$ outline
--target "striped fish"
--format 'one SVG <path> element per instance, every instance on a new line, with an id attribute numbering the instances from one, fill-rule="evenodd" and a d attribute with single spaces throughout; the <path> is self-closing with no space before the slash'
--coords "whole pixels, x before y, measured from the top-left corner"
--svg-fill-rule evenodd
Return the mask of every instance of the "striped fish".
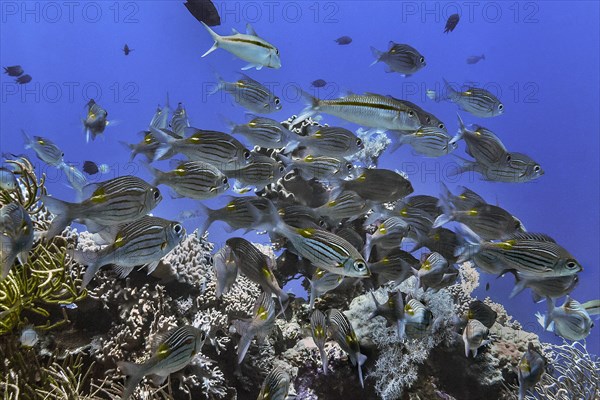
<path id="1" fill-rule="evenodd" d="M 392 216 L 381 222 L 375 231 L 372 235 L 367 235 L 365 250 L 365 254 L 367 257 L 371 254 L 373 247 L 384 250 L 391 250 L 397 248 L 399 248 L 404 238 L 408 233 L 410 229 L 410 225 L 400 217 Z"/>
<path id="2" fill-rule="evenodd" d="M 162 195 L 157 188 L 134 176 L 127 175 L 99 183 L 87 185 L 84 189 L 84 193 L 92 192 L 90 196 L 80 203 L 70 203 L 46 195 L 42 196 L 41 200 L 46 208 L 55 215 L 46 234 L 46 238 L 51 238 L 60 233 L 75 219 L 81 219 L 90 232 L 99 232 L 105 227 L 121 225 L 138 219 L 152 210 L 162 201 Z"/>
<path id="3" fill-rule="evenodd" d="M 337 158 L 333 157 L 308 155 L 306 157 L 298 159 L 293 159 L 280 155 L 279 156 L 287 166 L 291 166 L 299 171 L 301 176 L 307 180 L 313 179 L 324 180 L 334 177 L 340 179 L 347 177 L 354 169 L 352 163 L 342 158 Z"/>
<path id="4" fill-rule="evenodd" d="M 241 106 L 254 113 L 261 114 L 268 114 L 278 111 L 282 109 L 280 98 L 274 95 L 269 89 L 259 82 L 240 72 L 242 78 L 235 82 L 227 82 L 217 75 L 218 83 L 217 87 L 208 94 L 211 95 L 220 91 L 224 91 L 232 96 L 235 102 Z"/>
<path id="5" fill-rule="evenodd" d="M 353 155 L 364 148 L 363 141 L 352 132 L 347 129 L 338 127 L 316 127 L 309 129 L 310 133 L 308 137 L 302 137 L 301 145 L 307 147 L 312 156 L 340 157 L 344 157 Z"/>
<path id="6" fill-rule="evenodd" d="M 335 234 L 349 242 L 354 248 L 359 249 L 363 249 L 365 245 L 365 240 L 362 235 L 358 232 L 356 228 L 350 224 L 345 224 L 339 229 L 335 230 Z"/>
<path id="7" fill-rule="evenodd" d="M 260 343 L 266 337 L 273 326 L 276 318 L 275 305 L 271 295 L 263 292 L 257 299 L 255 303 L 251 320 L 247 321 L 236 321 L 235 327 L 237 332 L 242 336 L 237 348 L 238 364 L 241 364 L 252 340 L 256 335 Z"/>
<path id="8" fill-rule="evenodd" d="M 277 149 L 285 147 L 292 141 L 301 139 L 301 137 L 295 134 L 284 127 L 277 121 L 265 117 L 253 116 L 251 120 L 246 124 L 237 124 L 229 122 L 232 130 L 232 134 L 238 134 L 243 136 L 252 144 L 264 148 Z"/>
<path id="9" fill-rule="evenodd" d="M 504 110 L 504 106 L 498 98 L 488 91 L 484 89 L 471 87 L 462 92 L 454 90 L 450 84 L 444 79 L 445 88 L 446 94 L 445 98 L 455 103 L 463 110 L 470 113 L 475 116 L 485 118 L 498 116 L 503 114 Z M 440 98 L 434 92 L 428 91 L 427 95 L 431 98 Z"/>
<path id="10" fill-rule="evenodd" d="M 55 143 L 48 139 L 38 136 L 33 136 L 33 140 L 23 129 L 22 134 L 24 138 L 26 150 L 30 148 L 34 150 L 38 158 L 47 164 L 51 166 L 57 167 L 65 164 L 63 159 L 64 153 Z"/>
<path id="11" fill-rule="evenodd" d="M 420 122 L 416 111 L 392 98 L 378 94 L 366 93 L 362 95 L 352 94 L 337 99 L 329 100 L 322 100 L 303 92 L 304 97 L 309 101 L 309 106 L 291 123 L 294 125 L 309 117 L 322 113 L 328 114 L 362 126 L 386 130 L 417 130 L 420 126 Z"/>
<path id="12" fill-rule="evenodd" d="M 87 105 L 88 107 L 88 111 L 86 117 L 83 121 L 83 124 L 86 131 L 86 142 L 88 142 L 95 139 L 95 137 L 103 133 L 105 129 L 109 124 L 109 121 L 107 120 L 108 112 L 99 105 L 91 98 Z"/>
<path id="13" fill-rule="evenodd" d="M 470 243 L 461 250 L 463 254 L 460 259 L 471 258 L 479 267 L 480 259 L 485 259 L 482 264 L 486 264 L 486 258 L 504 270 L 515 270 L 521 277 L 546 278 L 573 275 L 583 270 L 580 264 L 569 252 L 546 235 L 534 233 L 516 233 L 499 242 L 488 242 L 479 240 L 479 243 Z M 467 240 L 473 239 L 467 236 Z"/>
<path id="14" fill-rule="evenodd" d="M 412 208 L 416 208 L 422 210 L 435 217 L 441 214 L 443 210 L 439 203 L 440 203 L 440 199 L 436 197 L 427 195 L 414 195 L 404 199 L 400 202 L 403 206 L 401 208 L 407 207 Z"/>
<path id="15" fill-rule="evenodd" d="M 388 291 L 388 299 L 383 303 L 379 303 L 373 291 L 371 291 L 371 295 L 375 304 L 376 308 L 369 317 L 369 320 L 377 316 L 381 316 L 385 318 L 388 324 L 395 325 L 397 326 L 397 332 L 400 338 L 400 336 L 402 325 L 401 320 L 403 316 L 403 308 L 404 306 L 401 293 L 398 289 L 393 291 Z"/>
<path id="16" fill-rule="evenodd" d="M 267 374 L 262 385 L 261 390 L 256 400 L 284 400 L 288 397 L 290 382 L 290 377 L 288 373 L 279 368 L 275 368 Z"/>
<path id="17" fill-rule="evenodd" d="M 22 265 L 27 262 L 29 252 L 33 246 L 34 236 L 34 228 L 28 212 L 20 204 L 12 202 L 0 208 L 0 280 L 7 277 L 17 257 Z"/>
<path id="18" fill-rule="evenodd" d="M 410 299 L 408 302 L 404 301 L 404 308 L 400 326 L 400 337 L 402 340 L 405 336 L 411 339 L 418 339 L 423 337 L 430 333 L 430 329 L 432 326 L 433 316 L 430 310 L 418 300 L 414 299 Z"/>
<path id="19" fill-rule="evenodd" d="M 411 146 L 415 152 L 421 155 L 434 158 L 449 154 L 457 148 L 456 144 L 451 142 L 451 137 L 442 129 L 435 127 L 422 127 L 417 130 L 412 132 L 402 133 L 397 136 L 397 143 L 394 149 L 400 146 L 407 144 Z"/>
<path id="20" fill-rule="evenodd" d="M 328 329 L 327 320 L 326 316 L 322 312 L 318 310 L 314 310 L 311 315 L 310 319 L 311 331 L 311 335 L 319 351 L 322 363 L 322 369 L 325 376 L 328 372 L 328 357 L 324 347 L 327 339 L 327 335 Z"/>
<path id="21" fill-rule="evenodd" d="M 336 274 L 323 269 L 317 268 L 313 274 L 311 279 L 309 279 L 310 286 L 309 309 L 311 310 L 313 309 L 316 298 L 328 292 L 337 288 L 341 284 L 344 279 L 343 275 Z"/>
<path id="22" fill-rule="evenodd" d="M 522 232 L 523 228 L 520 221 L 511 214 L 500 207 L 488 204 L 479 204 L 467 210 L 455 210 L 446 204 L 446 212 L 436 218 L 432 228 L 439 227 L 451 221 L 455 221 L 465 225 L 484 240 L 498 240 L 517 232 Z"/>
<path id="23" fill-rule="evenodd" d="M 273 272 L 272 260 L 258 249 L 246 239 L 239 237 L 235 237 L 227 239 L 226 243 L 233 253 L 240 272 L 253 282 L 261 286 L 264 292 L 268 294 L 275 294 L 278 298 L 283 312 L 284 306 L 288 300 L 288 296 L 281 288 Z"/>
<path id="24" fill-rule="evenodd" d="M 528 342 L 528 350 L 523 355 L 518 365 L 519 399 L 520 400 L 525 400 L 525 398 L 527 391 L 535 386 L 541 379 L 546 370 L 546 360 L 534 347 L 532 342 Z"/>
<path id="25" fill-rule="evenodd" d="M 459 114 L 458 119 L 460 127 L 458 135 L 453 138 L 451 143 L 455 143 L 459 140 L 464 140 L 467 146 L 466 152 L 479 163 L 485 165 L 489 165 L 494 164 L 506 159 L 507 153 L 507 149 L 501 141 L 493 132 L 486 128 L 479 126 L 475 126 L 476 130 L 470 130 L 466 128 Z"/>
<path id="26" fill-rule="evenodd" d="M 320 228 L 319 221 L 319 216 L 315 212 L 313 208 L 297 204 L 290 204 L 282 207 L 278 209 L 278 213 L 282 219 L 286 224 L 296 228 Z"/>
<path id="27" fill-rule="evenodd" d="M 130 161 L 133 161 L 138 154 L 143 154 L 146 158 L 148 162 L 152 162 L 155 158 L 156 151 L 161 147 L 161 142 L 157 140 L 153 133 L 149 131 L 143 131 L 139 134 L 143 134 L 143 138 L 138 144 L 130 144 L 123 141 L 119 141 L 122 145 L 129 149 L 131 153 L 130 157 Z M 163 152 L 157 159 L 163 160 L 172 157 L 175 153 L 172 151 Z M 180 138 L 173 132 L 165 129 L 160 131 L 166 135 L 170 136 L 175 139 Z"/>
<path id="28" fill-rule="evenodd" d="M 345 191 L 323 205 L 315 209 L 315 212 L 319 215 L 336 221 L 344 219 L 348 219 L 351 221 L 366 213 L 370 208 L 365 200 L 356 193 L 351 191 Z"/>
<path id="29" fill-rule="evenodd" d="M 426 235 L 421 237 L 410 251 L 413 252 L 423 247 L 427 247 L 430 251 L 434 251 L 439 253 L 451 263 L 455 262 L 457 258 L 455 254 L 459 245 L 459 240 L 455 232 L 445 228 L 441 227 L 431 229 Z"/>
<path id="30" fill-rule="evenodd" d="M 418 116 L 420 123 L 422 127 L 428 127 L 437 128 L 442 130 L 447 133 L 447 129 L 444 123 L 440 120 L 434 115 L 421 108 L 421 107 L 409 101 L 405 100 L 398 99 L 390 96 L 397 101 L 402 103 L 411 108 L 415 110 Z"/>
<path id="31" fill-rule="evenodd" d="M 164 184 L 172 188 L 174 192 L 172 198 L 185 197 L 197 200 L 203 200 L 215 197 L 229 189 L 229 185 L 228 178 L 220 171 L 210 164 L 200 161 L 180 162 L 173 170 L 166 172 L 161 171 L 149 165 L 146 165 L 155 178 L 153 184 L 156 185 Z"/>
<path id="32" fill-rule="evenodd" d="M 251 160 L 248 164 L 239 168 L 225 172 L 228 177 L 236 180 L 236 187 L 243 185 L 254 186 L 259 189 L 262 189 L 266 186 L 276 182 L 284 176 L 286 169 L 283 163 L 276 160 L 271 157 L 262 155 L 263 154 L 252 153 Z"/>
<path id="33" fill-rule="evenodd" d="M 465 346 L 465 356 L 468 358 L 471 353 L 476 358 L 478 351 L 478 349 L 488 343 L 487 338 L 489 334 L 489 329 L 478 320 L 476 319 L 470 319 L 465 327 L 462 335 Z"/>
<path id="34" fill-rule="evenodd" d="M 360 352 L 360 347 L 358 339 L 351 324 L 345 315 L 336 308 L 330 309 L 327 316 L 330 335 L 348 355 L 353 365 L 358 367 L 358 371 L 361 387 L 364 387 L 362 370 L 362 366 L 368 358 Z"/>
<path id="35" fill-rule="evenodd" d="M 170 126 L 174 134 L 182 139 L 184 136 L 185 130 L 191 126 L 189 122 L 187 112 L 185 108 L 181 102 L 179 102 L 177 107 L 174 111 L 170 122 Z"/>
<path id="36" fill-rule="evenodd" d="M 347 181 L 343 181 L 339 184 L 341 190 L 351 191 L 355 192 L 364 199 L 382 203 L 396 201 L 412 193 L 414 190 L 409 180 L 397 172 L 385 169 L 365 169 L 357 178 Z"/>
<path id="37" fill-rule="evenodd" d="M 432 227 L 435 220 L 431 214 L 421 209 L 399 202 L 394 211 L 394 215 L 403 219 L 411 228 L 408 232 L 408 237 L 416 241 L 418 241 L 428 234 Z"/>
<path id="38" fill-rule="evenodd" d="M 156 111 L 151 121 L 150 122 L 149 126 L 158 129 L 169 129 L 169 122 L 168 118 L 171 110 L 169 103 L 169 96 L 167 92 L 166 101 L 164 107 L 158 106 Z"/>
<path id="39" fill-rule="evenodd" d="M 565 339 L 573 341 L 582 340 L 588 336 L 594 324 L 589 314 L 582 304 L 568 295 L 562 306 L 556 307 L 553 300 L 547 299 L 548 312 L 546 318 L 537 313 L 538 321 L 543 325 L 546 330 L 552 331 L 556 334 Z"/>
<path id="40" fill-rule="evenodd" d="M 123 361 L 116 363 L 123 373 L 129 377 L 126 383 L 121 399 L 126 400 L 133 394 L 135 389 L 144 377 L 150 375 L 156 375 L 158 379 L 154 380 L 160 385 L 171 373 L 179 371 L 188 365 L 197 353 L 199 353 L 204 343 L 206 336 L 204 332 L 192 326 L 183 326 L 169 331 L 162 342 L 158 346 L 149 360 L 142 364 L 139 364 Z"/>
<path id="41" fill-rule="evenodd" d="M 76 191 L 77 198 L 81 198 L 83 191 L 83 189 L 88 183 L 87 179 L 81 170 L 80 170 L 74 165 L 64 163 L 56 167 L 59 169 L 65 174 L 70 186 Z"/>
<path id="42" fill-rule="evenodd" d="M 392 280 L 397 284 L 398 284 L 413 276 L 412 267 L 415 267 L 419 265 L 419 261 L 409 253 L 399 249 L 396 249 L 374 263 L 369 263 L 370 272 L 376 277 L 377 286 L 381 286 Z"/>
<path id="43" fill-rule="evenodd" d="M 202 204 L 199 204 L 202 214 L 206 216 L 202 224 L 198 229 L 198 234 L 203 235 L 213 223 L 218 220 L 227 223 L 229 226 L 228 233 L 238 229 L 244 229 L 249 230 L 256 227 L 258 223 L 262 222 L 263 217 L 261 213 L 267 211 L 269 206 L 269 200 L 263 197 L 249 196 L 245 197 L 232 197 L 228 203 L 223 208 L 217 209 L 211 209 Z"/>
<path id="44" fill-rule="evenodd" d="M 221 36 L 216 33 L 207 25 L 203 22 L 201 22 L 207 30 L 214 41 L 213 46 L 201 56 L 204 57 L 219 48 L 221 48 L 250 63 L 241 69 L 245 70 L 252 68 L 259 70 L 264 66 L 270 68 L 277 69 L 281 67 L 281 63 L 278 49 L 268 42 L 259 37 L 249 23 L 246 26 L 246 34 L 240 34 L 233 28 L 233 35 L 229 36 Z"/>
<path id="45" fill-rule="evenodd" d="M 530 288 L 531 289 L 534 302 L 539 303 L 545 298 L 556 299 L 563 297 L 569 294 L 579 282 L 579 278 L 577 274 L 543 279 L 535 278 L 530 278 L 521 276 L 517 273 L 515 273 L 516 283 L 509 297 L 509 298 L 513 298 L 526 288 Z"/>
<path id="46" fill-rule="evenodd" d="M 540 165 L 530 157 L 521 153 L 507 153 L 506 158 L 495 164 L 485 165 L 476 161 L 463 160 L 463 164 L 459 166 L 455 172 L 450 173 L 454 175 L 470 171 L 476 172 L 480 174 L 484 180 L 500 182 L 523 183 L 539 178 L 545 173 Z"/>
<path id="47" fill-rule="evenodd" d="M 233 252 L 229 246 L 223 246 L 212 258 L 212 263 L 216 278 L 216 299 L 220 298 L 222 294 L 226 294 L 229 290 L 237 278 L 238 272 L 238 265 Z"/>
<path id="48" fill-rule="evenodd" d="M 147 264 L 148 274 L 152 273 L 162 258 L 170 252 L 173 248 L 179 244 L 185 235 L 185 229 L 180 223 L 156 217 L 144 216 L 138 220 L 126 225 L 118 231 L 113 243 L 96 252 L 73 251 L 72 256 L 75 261 L 87 267 L 83 278 L 82 287 L 85 288 L 101 267 L 110 264 L 114 264 L 116 270 L 123 279 L 137 266 Z"/>
<path id="49" fill-rule="evenodd" d="M 380 51 L 373 47 L 371 47 L 372 54 L 377 59 L 370 65 L 372 66 L 379 62 L 382 62 L 386 64 L 386 72 L 397 72 L 405 76 L 410 76 L 426 66 L 425 57 L 413 47 L 407 44 L 397 44 L 390 40 L 388 51 L 384 52 Z"/>
<path id="50" fill-rule="evenodd" d="M 449 265 L 447 260 L 443 256 L 436 252 L 431 252 L 422 263 L 418 271 L 415 269 L 414 271 L 417 278 L 417 282 L 416 287 L 423 287 L 425 290 L 429 287 L 437 286 L 444 277 L 444 276 L 449 270 Z"/>
<path id="51" fill-rule="evenodd" d="M 455 195 L 451 193 L 447 186 L 442 182 L 442 190 L 441 201 L 450 204 L 453 208 L 457 210 L 464 211 L 470 209 L 474 207 L 482 204 L 486 204 L 486 202 L 483 198 L 473 191 L 465 187 L 459 187 L 460 191 L 460 195 Z"/>
<path id="52" fill-rule="evenodd" d="M 185 131 L 186 138 L 177 139 L 161 130 L 151 128 L 151 132 L 161 143 L 155 153 L 155 160 L 162 159 L 167 152 L 179 153 L 183 154 L 192 161 L 202 161 L 211 164 L 222 171 L 232 170 L 246 165 L 251 157 L 251 152 L 247 149 L 236 139 L 232 136 L 222 132 L 196 129 L 197 128 L 186 128 Z"/>

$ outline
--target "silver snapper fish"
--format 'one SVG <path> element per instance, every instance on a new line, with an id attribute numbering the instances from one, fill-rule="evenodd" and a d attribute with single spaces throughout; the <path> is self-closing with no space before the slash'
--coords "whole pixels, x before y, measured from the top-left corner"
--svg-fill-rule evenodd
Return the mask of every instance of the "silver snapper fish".
<path id="1" fill-rule="evenodd" d="M 3 167 L 0 167 L 0 190 L 13 191 L 19 187 L 18 182 L 13 172 L 7 168 Z"/>
<path id="2" fill-rule="evenodd" d="M 447 128 L 445 124 L 434 115 L 425 110 L 416 104 L 406 100 L 398 99 L 392 96 L 388 96 L 397 101 L 404 104 L 409 107 L 415 110 L 417 114 L 422 127 L 426 127 L 437 128 L 447 133 Z"/>
<path id="3" fill-rule="evenodd" d="M 472 259 L 476 265 L 490 273 L 502 272 L 514 269 L 520 276 L 534 278 L 545 278 L 574 275 L 583 270 L 582 266 L 569 252 L 546 235 L 537 233 L 515 233 L 498 242 L 481 241 L 479 237 L 474 239 L 479 241 L 473 244 L 473 237 L 469 237 L 467 232 L 467 244 L 457 251 L 462 254 L 457 263 L 462 262 L 467 259 Z M 493 271 L 488 271 L 489 265 L 490 263 Z"/>
<path id="4" fill-rule="evenodd" d="M 444 78 L 446 96 L 442 98 L 435 91 L 429 90 L 426 92 L 428 97 L 435 100 L 446 99 L 456 103 L 461 109 L 478 117 L 485 118 L 498 116 L 503 114 L 504 110 L 504 106 L 498 98 L 485 89 L 476 88 L 472 87 L 462 92 L 454 90 L 448 82 Z"/>
<path id="5" fill-rule="evenodd" d="M 235 330 L 241 335 L 237 350 L 237 358 L 238 364 L 241 364 L 251 343 L 252 338 L 256 336 L 258 341 L 262 342 L 266 337 L 274 325 L 276 317 L 275 308 L 275 304 L 272 300 L 271 295 L 263 292 L 258 298 L 255 303 L 251 319 L 244 321 L 234 321 Z"/>
<path id="6" fill-rule="evenodd" d="M 187 112 L 185 108 L 181 102 L 179 102 L 177 107 L 174 111 L 170 122 L 170 126 L 174 134 L 179 137 L 184 137 L 185 129 L 190 127 L 190 123 L 188 117 Z"/>
<path id="7" fill-rule="evenodd" d="M 185 230 L 180 223 L 156 217 L 144 216 L 138 220 L 126 225 L 118 231 L 113 243 L 96 252 L 73 251 L 72 256 L 76 262 L 87 266 L 83 279 L 82 288 L 86 287 L 101 267 L 110 264 L 114 264 L 116 270 L 121 278 L 128 276 L 135 266 L 147 265 L 148 274 L 152 273 L 162 258 L 170 252 L 173 248 L 179 244 L 185 235 Z"/>
<path id="8" fill-rule="evenodd" d="M 50 166 L 58 167 L 64 164 L 64 152 L 52 141 L 46 138 L 38 136 L 29 137 L 23 129 L 22 134 L 24 138 L 26 150 L 30 148 L 34 150 L 38 158 Z"/>
<path id="9" fill-rule="evenodd" d="M 282 107 L 280 98 L 274 95 L 269 89 L 259 82 L 242 73 L 242 78 L 235 82 L 227 82 L 217 75 L 218 80 L 218 84 L 216 88 L 208 93 L 210 95 L 214 94 L 222 90 L 231 95 L 236 103 L 254 113 L 261 114 L 269 114 L 281 110 Z"/>
<path id="10" fill-rule="evenodd" d="M 34 235 L 34 230 L 32 222 L 28 213 L 20 204 L 14 203 L 10 203 L 0 208 L 0 261 L 1 265 L 0 274 L 0 279 L 4 279 L 9 273 L 12 266 L 18 257 L 20 264 L 25 264 L 28 258 L 28 254 L 33 245 Z"/>
<path id="11" fill-rule="evenodd" d="M 314 307 L 314 305 L 316 298 L 338 287 L 343 281 L 345 277 L 342 275 L 336 274 L 323 269 L 317 268 L 313 274 L 311 279 L 309 279 L 310 288 L 309 307 L 311 311 Z"/>
<path id="12" fill-rule="evenodd" d="M 127 175 L 99 183 L 87 185 L 84 189 L 84 193 L 91 192 L 88 198 L 79 203 L 69 203 L 46 195 L 42 196 L 41 201 L 55 216 L 46 234 L 46 238 L 52 238 L 64 230 L 73 220 L 81 219 L 90 232 L 99 232 L 103 227 L 120 225 L 135 221 L 155 208 L 162 199 L 162 195 L 157 188 L 134 176 Z"/>
<path id="13" fill-rule="evenodd" d="M 246 34 L 240 34 L 233 28 L 233 35 L 229 36 L 221 36 L 214 32 L 209 26 L 202 22 L 214 41 L 213 46 L 201 56 L 204 57 L 219 48 L 221 48 L 233 54 L 243 60 L 250 63 L 241 69 L 245 70 L 252 68 L 259 70 L 264 66 L 270 68 L 277 69 L 281 67 L 281 63 L 279 55 L 279 50 L 273 45 L 259 37 L 249 23 L 246 26 Z"/>
<path id="14" fill-rule="evenodd" d="M 360 352 L 360 347 L 358 339 L 351 324 L 345 315 L 340 311 L 336 309 L 330 309 L 327 316 L 330 335 L 348 355 L 353 365 L 357 366 L 361 387 L 364 387 L 362 370 L 362 366 L 368 358 Z"/>
<path id="15" fill-rule="evenodd" d="M 582 304 L 568 295 L 562 306 L 556 307 L 553 300 L 547 298 L 547 315 L 544 316 L 539 313 L 535 313 L 538 321 L 546 330 L 552 331 L 557 335 L 565 339 L 573 341 L 582 340 L 588 336 L 594 324 L 589 314 Z"/>
<path id="16" fill-rule="evenodd" d="M 229 246 L 225 246 L 218 250 L 212 258 L 213 262 L 212 262 L 216 277 L 216 298 L 219 299 L 222 295 L 227 293 L 237 278 L 238 272 L 238 266 L 232 250 Z"/>
<path id="17" fill-rule="evenodd" d="M 279 368 L 275 368 L 267 374 L 262 385 L 261 390 L 256 400 L 286 400 L 288 396 L 290 383 L 290 377 L 288 373 Z"/>
<path id="18" fill-rule="evenodd" d="M 142 364 L 123 361 L 116 363 L 120 370 L 129 377 L 126 383 L 121 399 L 126 400 L 132 395 L 136 387 L 145 376 L 152 375 L 155 383 L 159 385 L 172 373 L 180 370 L 187 366 L 200 351 L 206 338 L 205 333 L 199 329 L 192 326 L 185 326 L 173 329 L 167 333 L 164 340 L 155 349 L 151 358 Z"/>
<path id="19" fill-rule="evenodd" d="M 435 127 L 422 127 L 415 131 L 399 134 L 396 139 L 397 143 L 392 149 L 392 151 L 403 145 L 407 144 L 411 146 L 416 153 L 428 157 L 436 158 L 449 154 L 457 148 L 456 144 L 451 142 L 452 138 L 442 129 Z"/>
<path id="20" fill-rule="evenodd" d="M 107 120 L 108 112 L 94 101 L 94 99 L 90 99 L 87 105 L 88 111 L 86 115 L 86 119 L 82 119 L 86 134 L 86 142 L 95 140 L 96 136 L 104 133 L 105 129 L 109 124 L 109 121 Z"/>
<path id="21" fill-rule="evenodd" d="M 318 310 L 314 310 L 311 315 L 310 319 L 311 331 L 311 335 L 319 351 L 322 363 L 322 369 L 325 376 L 328 372 L 328 358 L 327 354 L 325 350 L 325 344 L 327 339 L 328 325 L 326 316 L 322 312 Z"/>
<path id="22" fill-rule="evenodd" d="M 518 365 L 519 398 L 519 400 L 524 400 L 526 395 L 527 391 L 534 387 L 541 379 L 546 369 L 546 361 L 542 355 L 535 348 L 531 342 L 529 342 L 527 351 L 523 355 Z"/>
<path id="23" fill-rule="evenodd" d="M 314 97 L 307 93 L 303 92 L 304 97 L 309 101 L 309 106 L 304 110 L 300 114 L 291 124 L 294 125 L 308 118 L 321 113 L 332 115 L 345 120 L 362 126 L 386 130 L 414 130 L 419 128 L 420 122 L 417 114 L 415 110 L 400 102 L 390 97 L 372 93 L 366 93 L 362 95 L 352 94 L 337 99 L 329 100 L 324 100 Z"/>
<path id="24" fill-rule="evenodd" d="M 413 47 L 407 44 L 397 44 L 390 40 L 387 52 L 382 52 L 371 46 L 371 52 L 376 59 L 370 66 L 374 65 L 379 62 L 382 62 L 386 64 L 386 72 L 397 72 L 407 77 L 410 76 L 426 66 L 425 57 Z"/>
<path id="25" fill-rule="evenodd" d="M 476 358 L 479 347 L 485 346 L 488 342 L 489 329 L 478 320 L 476 319 L 470 319 L 467 324 L 464 330 L 462 335 L 465 346 L 465 356 L 468 358 L 471 353 Z"/>
<path id="26" fill-rule="evenodd" d="M 272 260 L 258 249 L 250 242 L 240 237 L 230 238 L 225 242 L 232 251 L 236 259 L 239 270 L 243 274 L 249 279 L 261 286 L 264 292 L 268 294 L 275 294 L 278 298 L 283 312 L 285 303 L 287 307 L 288 296 L 281 288 L 273 272 Z"/>
<path id="27" fill-rule="evenodd" d="M 175 160 L 176 165 L 173 170 L 166 172 L 161 171 L 147 164 L 146 165 L 154 177 L 153 185 L 157 186 L 163 184 L 172 188 L 174 192 L 172 198 L 185 197 L 197 200 L 203 200 L 215 197 L 229 189 L 229 183 L 227 177 L 213 165 L 200 161 L 179 162 Z"/>
<path id="28" fill-rule="evenodd" d="M 216 131 L 202 130 L 194 128 L 186 128 L 185 133 L 187 137 L 179 139 L 173 137 L 162 131 L 151 128 L 151 131 L 161 143 L 155 153 L 154 160 L 158 160 L 168 153 L 173 154 L 182 153 L 192 161 L 202 161 L 211 164 L 223 172 L 239 168 L 247 164 L 251 158 L 251 152 L 240 142 L 232 136 L 222 132 Z"/>

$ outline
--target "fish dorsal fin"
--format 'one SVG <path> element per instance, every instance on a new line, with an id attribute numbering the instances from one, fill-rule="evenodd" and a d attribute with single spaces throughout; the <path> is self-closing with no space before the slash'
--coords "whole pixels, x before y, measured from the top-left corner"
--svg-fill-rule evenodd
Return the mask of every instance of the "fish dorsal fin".
<path id="1" fill-rule="evenodd" d="M 239 72 L 239 74 L 242 78 L 242 80 L 244 80 L 263 86 L 260 83 L 247 75 L 245 73 Z"/>
<path id="2" fill-rule="evenodd" d="M 232 35 L 236 35 L 240 33 L 234 28 L 232 28 Z"/>
<path id="3" fill-rule="evenodd" d="M 510 234 L 510 239 L 523 239 L 534 240 L 543 242 L 547 242 L 556 243 L 556 241 L 548 235 L 539 233 L 519 232 L 511 235 Z"/>
<path id="4" fill-rule="evenodd" d="M 390 50 L 397 44 L 393 41 L 389 41 L 388 46 L 388 50 Z"/>
<path id="5" fill-rule="evenodd" d="M 246 34 L 249 35 L 258 37 L 257 33 L 256 32 L 253 27 L 252 27 L 250 23 L 247 23 L 246 28 Z"/>

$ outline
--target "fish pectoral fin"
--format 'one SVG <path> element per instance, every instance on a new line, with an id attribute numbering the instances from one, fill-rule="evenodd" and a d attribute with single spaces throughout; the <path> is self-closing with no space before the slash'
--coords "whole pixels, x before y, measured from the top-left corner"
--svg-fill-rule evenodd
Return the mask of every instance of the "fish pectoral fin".
<path id="1" fill-rule="evenodd" d="M 148 376 L 151 380 L 155 386 L 160 386 L 164 383 L 168 376 L 164 376 L 153 374 L 152 375 L 148 375 Z"/>

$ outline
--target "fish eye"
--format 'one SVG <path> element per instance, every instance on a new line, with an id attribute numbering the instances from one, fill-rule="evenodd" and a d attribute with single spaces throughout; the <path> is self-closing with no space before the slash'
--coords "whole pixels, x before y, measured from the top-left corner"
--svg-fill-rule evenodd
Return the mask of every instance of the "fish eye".
<path id="1" fill-rule="evenodd" d="M 349 163 L 348 165 L 347 163 L 347 170 L 350 171 L 353 169 L 353 165 Z"/>
<path id="2" fill-rule="evenodd" d="M 354 267 L 357 271 L 361 272 L 365 270 L 366 270 L 366 264 L 362 261 L 355 261 L 354 266 Z"/>
<path id="3" fill-rule="evenodd" d="M 173 229 L 175 232 L 175 233 L 179 234 L 182 230 L 183 229 L 181 225 L 179 224 L 175 224 L 173 228 Z"/>
<path id="4" fill-rule="evenodd" d="M 280 166 L 279 169 L 280 172 L 284 172 L 285 171 L 285 167 L 284 166 Z"/>
<path id="5" fill-rule="evenodd" d="M 412 110 L 408 111 L 408 113 L 409 117 L 413 117 L 414 116 L 414 112 Z"/>
<path id="6" fill-rule="evenodd" d="M 498 107 L 499 110 L 503 110 L 504 107 L 503 104 L 499 104 Z"/>
<path id="7" fill-rule="evenodd" d="M 357 146 L 362 146 L 363 143 L 361 139 L 357 139 L 356 142 Z"/>
<path id="8" fill-rule="evenodd" d="M 159 199 L 161 195 L 159 190 L 157 189 L 155 189 L 154 194 L 154 199 L 157 200 Z"/>
<path id="9" fill-rule="evenodd" d="M 64 152 L 63 153 L 62 151 L 61 156 L 64 157 Z"/>
<path id="10" fill-rule="evenodd" d="M 275 50 L 276 55 L 279 55 L 279 51 L 280 50 L 276 49 Z"/>
<path id="11" fill-rule="evenodd" d="M 509 154 L 507 154 L 506 159 L 507 162 L 510 162 L 512 159 L 511 155 Z"/>
<path id="12" fill-rule="evenodd" d="M 228 179 L 225 177 L 224 179 L 223 177 L 222 184 L 225 185 L 228 183 Z"/>
<path id="13" fill-rule="evenodd" d="M 541 167 L 539 165 L 535 165 L 533 169 L 535 173 L 536 172 L 537 173 L 541 171 Z"/>
<path id="14" fill-rule="evenodd" d="M 250 151 L 246 150 L 245 150 L 243 154 L 243 155 L 246 160 L 250 158 L 251 154 Z"/>
<path id="15" fill-rule="evenodd" d="M 278 105 L 280 104 L 280 100 L 277 96 L 274 100 L 275 104 Z"/>
<path id="16" fill-rule="evenodd" d="M 431 123 L 431 118 L 428 116 L 426 116 L 426 121 L 427 123 Z"/>
<path id="17" fill-rule="evenodd" d="M 442 123 L 441 123 L 437 126 L 441 129 L 445 129 L 445 125 Z"/>
<path id="18" fill-rule="evenodd" d="M 420 57 L 420 62 L 423 63 L 425 62 L 425 58 L 424 57 Z"/>
<path id="19" fill-rule="evenodd" d="M 577 262 L 576 262 L 572 260 L 568 262 L 567 263 L 567 269 L 572 270 L 577 268 L 578 266 Z"/>

